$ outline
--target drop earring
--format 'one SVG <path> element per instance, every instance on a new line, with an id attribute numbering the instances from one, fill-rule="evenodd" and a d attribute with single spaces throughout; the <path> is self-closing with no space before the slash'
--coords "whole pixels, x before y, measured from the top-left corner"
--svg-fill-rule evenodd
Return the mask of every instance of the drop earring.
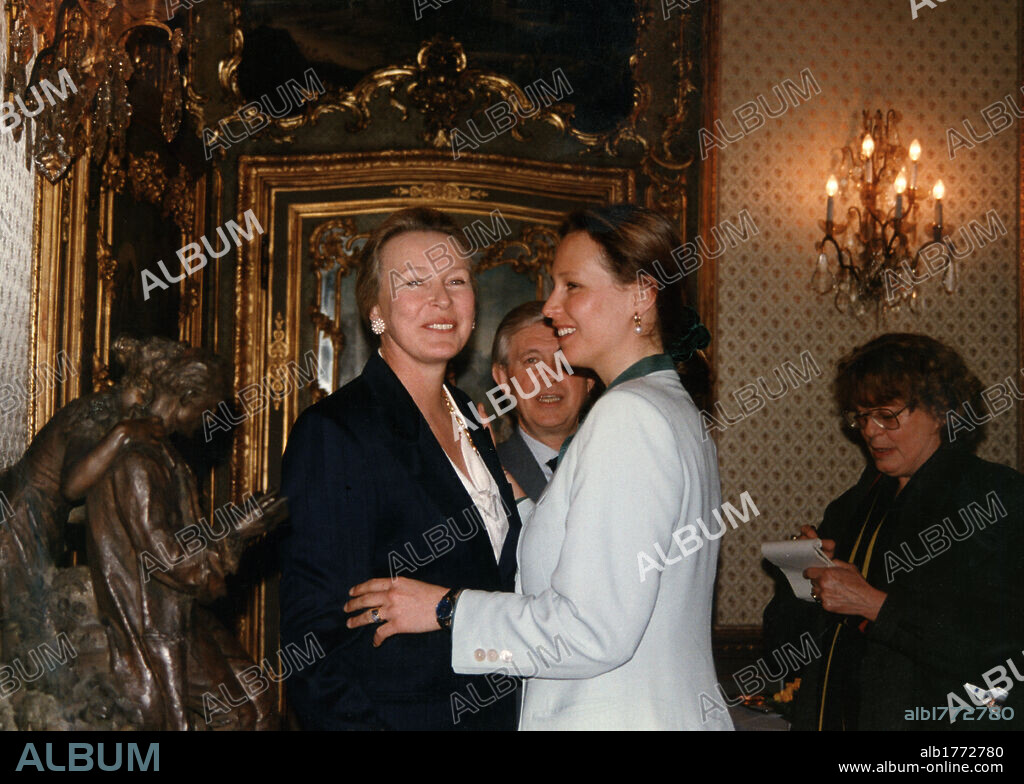
<path id="1" fill-rule="evenodd" d="M 634 332 L 639 335 L 642 331 L 641 319 L 640 319 L 639 315 L 635 313 L 633 318 L 634 320 Z"/>
<path id="2" fill-rule="evenodd" d="M 381 317 L 373 317 L 370 321 L 371 331 L 376 335 L 381 335 L 385 330 L 385 323 Z"/>

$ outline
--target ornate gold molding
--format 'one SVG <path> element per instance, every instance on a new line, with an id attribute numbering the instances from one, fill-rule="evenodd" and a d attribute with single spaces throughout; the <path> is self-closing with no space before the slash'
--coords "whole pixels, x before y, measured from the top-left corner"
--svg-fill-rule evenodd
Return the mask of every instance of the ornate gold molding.
<path id="1" fill-rule="evenodd" d="M 544 226 L 532 226 L 524 229 L 519 238 L 508 238 L 501 240 L 488 248 L 476 269 L 478 273 L 505 264 L 510 265 L 515 272 L 526 275 L 536 283 L 536 299 L 544 299 L 546 295 L 544 283 L 545 277 L 549 275 L 559 237 L 555 228 Z"/>
<path id="2" fill-rule="evenodd" d="M 86 291 L 86 250 L 88 159 L 87 155 L 73 163 L 73 175 L 54 185 L 36 176 L 34 207 L 32 292 L 31 301 L 30 368 L 58 367 L 58 354 L 63 351 L 81 371 L 87 358 L 83 356 Z M 48 385 L 37 391 L 37 373 L 31 372 L 28 381 L 32 398 L 26 415 L 29 439 L 64 405 L 83 394 L 83 375 L 80 371 L 58 387 Z"/>
<path id="3" fill-rule="evenodd" d="M 418 199 L 443 200 L 448 201 L 487 199 L 489 194 L 486 190 L 464 187 L 452 182 L 429 182 L 421 184 L 397 187 L 391 192 L 395 195 Z"/>
<path id="4" fill-rule="evenodd" d="M 186 235 L 192 231 L 196 213 L 195 181 L 190 178 L 184 165 L 179 162 L 177 174 L 170 174 L 159 153 L 152 151 L 148 151 L 139 156 L 128 154 L 127 178 L 134 197 L 160 207 L 162 216 L 172 218 L 178 228 Z"/>
<path id="5" fill-rule="evenodd" d="M 268 347 L 268 378 L 272 396 L 274 410 L 281 410 L 281 399 L 288 388 L 286 364 L 288 357 L 291 353 L 285 328 L 285 320 L 281 311 L 277 311 L 274 316 L 271 342 Z"/>
<path id="6" fill-rule="evenodd" d="M 207 178 L 205 174 L 193 181 L 188 176 L 184 168 L 180 166 L 178 175 L 170 181 L 168 196 L 170 203 L 165 199 L 164 208 L 173 218 L 181 233 L 182 244 L 189 240 L 194 242 L 206 234 L 206 194 Z M 208 266 L 212 268 L 204 275 L 189 276 L 181 284 L 181 303 L 179 309 L 179 339 L 196 346 L 205 344 L 205 337 L 203 328 L 204 304 L 206 297 L 206 280 L 210 281 L 215 291 L 220 259 L 211 259 Z"/>
<path id="7" fill-rule="evenodd" d="M 418 51 L 414 63 L 389 66 L 375 71 L 364 78 L 350 91 L 335 89 L 307 106 L 301 114 L 279 118 L 268 118 L 271 126 L 288 132 L 314 122 L 325 113 L 342 111 L 350 116 L 349 133 L 367 130 L 372 120 L 371 103 L 382 94 L 387 96 L 389 106 L 398 110 L 403 122 L 408 119 L 410 107 L 422 116 L 424 123 L 421 139 L 428 146 L 440 149 L 451 145 L 450 132 L 474 105 L 489 105 L 499 100 L 509 101 L 517 106 L 533 110 L 527 115 L 530 122 L 544 122 L 590 146 L 598 144 L 601 136 L 580 132 L 572 126 L 573 112 L 571 104 L 555 104 L 546 107 L 536 106 L 527 91 L 508 78 L 496 73 L 468 67 L 468 58 L 461 44 L 453 38 L 435 37 Z M 244 41 L 239 0 L 230 0 L 232 19 L 231 46 L 229 56 L 220 62 L 218 70 L 219 80 L 237 109 L 247 102 L 238 84 L 238 70 L 241 63 Z M 527 140 L 517 125 L 509 134 L 521 142 Z"/>
<path id="8" fill-rule="evenodd" d="M 532 123 L 544 123 L 579 145 L 566 151 L 566 157 L 601 156 L 642 172 L 650 181 L 641 201 L 677 218 L 685 236 L 686 178 L 694 163 L 693 140 L 686 137 L 686 124 L 700 83 L 699 64 L 686 48 L 686 32 L 692 21 L 706 12 L 700 7 L 674 12 L 669 20 L 662 20 L 660 2 L 638 0 L 632 20 L 636 33 L 629 65 L 634 85 L 632 106 L 629 114 L 614 128 L 594 134 L 575 127 L 573 105 L 567 102 L 551 104 L 509 130 L 507 136 L 523 143 L 529 138 L 523 131 Z M 356 134 L 370 127 L 376 111 L 397 112 L 403 123 L 415 112 L 422 121 L 421 143 L 439 150 L 451 146 L 451 133 L 464 119 L 473 117 L 500 100 L 519 107 L 533 106 L 529 91 L 504 75 L 472 67 L 462 44 L 450 38 L 434 38 L 421 48 L 412 63 L 390 65 L 366 75 L 352 90 L 331 89 L 298 114 L 278 119 L 267 117 L 269 128 L 289 133 L 334 112 L 347 117 L 346 132 Z M 218 81 L 229 103 L 225 116 L 233 116 L 246 102 L 238 81 L 245 39 L 240 0 L 228 0 L 229 51 L 218 63 Z M 672 52 L 668 60 L 660 54 L 667 48 Z"/>

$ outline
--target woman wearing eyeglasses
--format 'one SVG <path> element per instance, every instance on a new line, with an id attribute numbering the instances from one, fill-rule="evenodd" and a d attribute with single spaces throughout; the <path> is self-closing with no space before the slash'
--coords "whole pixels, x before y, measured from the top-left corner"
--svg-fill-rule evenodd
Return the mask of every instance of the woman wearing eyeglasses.
<path id="1" fill-rule="evenodd" d="M 970 450 L 980 439 L 981 385 L 954 350 L 924 335 L 886 334 L 856 349 L 840 361 L 834 392 L 847 424 L 862 438 L 870 461 L 857 484 L 829 505 L 820 528 L 802 527 L 802 538 L 819 537 L 834 567 L 807 569 L 817 606 L 796 600 L 787 585 L 781 585 L 765 614 L 766 639 L 773 648 L 811 630 L 818 655 L 805 667 L 795 709 L 794 730 L 1005 729 L 1021 725 L 1020 686 L 1000 709 L 984 710 L 984 703 L 1005 698 L 998 668 L 1015 656 L 1018 671 L 1024 672 L 1024 580 L 1021 515 L 1024 504 L 1024 477 L 1013 469 L 976 458 Z"/>

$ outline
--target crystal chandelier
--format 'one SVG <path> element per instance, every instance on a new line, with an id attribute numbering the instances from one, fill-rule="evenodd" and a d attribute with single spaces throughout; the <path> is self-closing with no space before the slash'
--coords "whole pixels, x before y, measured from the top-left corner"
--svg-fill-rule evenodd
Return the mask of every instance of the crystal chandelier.
<path id="1" fill-rule="evenodd" d="M 17 142 L 30 119 L 31 154 L 38 172 L 53 184 L 65 176 L 73 161 L 87 151 L 98 159 L 109 154 L 120 160 L 126 145 L 126 134 L 134 110 L 130 86 L 132 79 L 145 84 L 139 95 L 155 95 L 156 123 L 168 143 L 177 136 L 181 121 L 184 83 L 178 62 L 184 39 L 180 24 L 175 30 L 169 26 L 178 10 L 191 6 L 157 0 L 24 0 L 7 4 L 7 27 L 9 34 L 4 96 L 10 107 L 4 129 L 11 131 Z M 61 100 L 43 101 L 47 83 L 62 87 Z"/>
<path id="2" fill-rule="evenodd" d="M 918 164 L 922 147 L 916 138 L 907 149 L 901 144 L 897 127 L 900 117 L 893 109 L 883 117 L 881 111 L 863 113 L 863 130 L 857 152 L 848 145 L 840 151 L 839 177 L 832 173 L 826 184 L 827 201 L 825 222 L 819 223 L 825 234 L 815 247 L 819 253 L 810 285 L 820 294 L 833 294 L 836 309 L 863 317 L 873 306 L 878 320 L 887 311 L 898 312 L 904 304 L 913 312 L 920 312 L 925 302 L 919 285 L 929 278 L 941 275 L 947 293 L 956 290 L 957 272 L 947 239 L 943 235 L 942 200 L 946 192 L 941 180 L 936 182 L 930 194 L 934 203 L 934 221 L 930 227 L 931 240 L 913 250 L 922 209 L 918 180 Z M 841 191 L 860 203 L 850 204 L 843 223 L 834 222 L 835 196 Z"/>

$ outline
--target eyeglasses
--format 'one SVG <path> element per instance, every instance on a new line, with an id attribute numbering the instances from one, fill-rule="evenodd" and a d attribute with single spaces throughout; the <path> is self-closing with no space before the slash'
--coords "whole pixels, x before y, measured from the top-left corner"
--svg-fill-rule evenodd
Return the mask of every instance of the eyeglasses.
<path id="1" fill-rule="evenodd" d="M 901 413 L 907 409 L 908 405 L 895 412 L 889 409 L 883 408 L 873 409 L 863 413 L 858 413 L 851 411 L 844 412 L 843 417 L 845 423 L 848 427 L 863 430 L 869 418 L 878 426 L 886 430 L 894 430 L 899 429 L 900 425 L 898 418 Z"/>

